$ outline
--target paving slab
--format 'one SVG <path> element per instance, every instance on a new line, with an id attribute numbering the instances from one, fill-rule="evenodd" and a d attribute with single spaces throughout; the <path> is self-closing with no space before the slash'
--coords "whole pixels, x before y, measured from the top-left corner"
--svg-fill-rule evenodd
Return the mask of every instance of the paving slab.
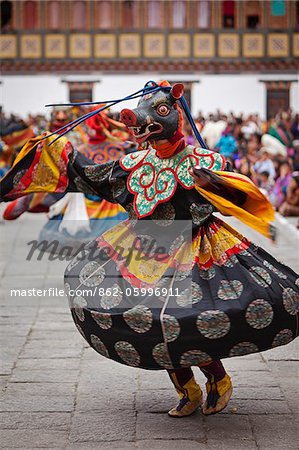
<path id="1" fill-rule="evenodd" d="M 219 441 L 218 439 L 209 439 L 207 442 L 207 450 L 255 450 L 259 448 L 256 443 L 255 440 L 241 439 L 227 439 L 223 441 Z M 273 450 L 278 450 L 278 448 L 273 447 Z"/>
<path id="2" fill-rule="evenodd" d="M 71 421 L 71 413 L 51 412 L 38 412 L 34 413 L 22 412 L 0 412 L 0 429 L 11 429 L 38 430 L 51 430 L 68 431 L 70 427 Z"/>
<path id="3" fill-rule="evenodd" d="M 130 413 L 127 411 L 116 412 L 112 410 L 107 410 L 103 409 L 102 413 L 93 414 L 81 413 L 75 413 L 73 417 L 70 433 L 70 442 L 79 442 L 84 443 L 89 441 L 101 443 L 101 442 L 118 441 L 135 441 L 136 425 L 136 417 L 134 412 Z"/>
<path id="4" fill-rule="evenodd" d="M 136 434 L 137 440 L 144 439 L 151 439 L 154 433 L 155 439 L 163 439 L 168 440 L 170 436 L 175 446 L 175 439 L 196 440 L 204 442 L 205 437 L 205 433 L 203 425 L 203 417 L 199 411 L 190 416 L 182 423 L 182 419 L 178 424 L 179 419 L 173 418 L 169 418 L 165 412 L 142 412 L 137 414 L 137 421 Z"/>
<path id="5" fill-rule="evenodd" d="M 0 448 L 8 449 L 15 448 L 30 449 L 35 448 L 55 448 L 60 449 L 65 448 L 68 441 L 68 432 L 64 431 L 50 431 L 46 429 L 37 431 L 35 430 L 20 430 L 16 429 L 12 430 L 8 429 L 3 429 L 5 430 L 1 430 L 1 435 Z M 16 443 L 19 443 L 19 446 L 16 446 Z"/>
<path id="6" fill-rule="evenodd" d="M 265 400 L 255 399 L 249 399 L 251 398 L 245 400 L 232 397 L 228 407 L 219 414 L 232 414 L 236 415 L 241 414 L 249 415 L 262 414 L 266 415 L 271 414 L 277 414 L 279 415 L 288 414 L 292 413 L 285 399 L 281 400 L 275 400 L 269 399 Z"/>
<path id="7" fill-rule="evenodd" d="M 63 370 L 48 370 L 44 369 L 38 370 L 25 370 L 15 369 L 13 374 L 10 379 L 11 382 L 53 382 L 57 383 L 58 382 L 62 383 L 76 382 L 78 379 L 78 370 L 71 370 L 67 369 Z"/>
<path id="8" fill-rule="evenodd" d="M 150 440 L 146 440 L 138 441 L 138 445 L 137 448 L 141 450 L 173 450 L 174 448 L 177 450 L 207 450 L 207 445 L 208 444 L 193 440 L 179 440 L 181 439 L 169 440 L 154 439 Z"/>
<path id="9" fill-rule="evenodd" d="M 22 397 L 22 395 L 27 396 L 51 396 L 49 397 L 61 396 L 63 397 L 70 396 L 75 399 L 75 396 L 77 385 L 76 383 L 68 383 L 70 382 L 61 383 L 61 381 L 56 383 L 54 382 L 48 383 L 50 382 L 12 382 L 7 379 L 5 392 L 12 395 L 16 398 Z"/>
<path id="10" fill-rule="evenodd" d="M 35 395 L 37 396 L 22 395 L 17 397 L 13 394 L 8 394 L 4 393 L 4 394 L 0 401 L 0 412 L 57 412 L 74 411 L 74 402 L 73 397 L 54 396 L 45 396 Z"/>
<path id="11" fill-rule="evenodd" d="M 254 439 L 249 418 L 247 415 L 241 416 L 220 414 L 216 416 L 204 417 L 204 426 L 206 433 L 207 439 L 215 439 L 215 435 L 219 441 L 223 441 L 233 439 L 248 440 L 252 440 Z"/>
<path id="12" fill-rule="evenodd" d="M 272 448 L 287 448 L 291 449 L 297 446 L 299 439 L 298 416 L 294 416 L 290 415 L 280 416 L 279 420 L 275 420 L 274 416 L 265 416 L 260 415 L 251 418 L 251 421 L 256 441 L 260 448 L 270 448 L 272 442 Z"/>

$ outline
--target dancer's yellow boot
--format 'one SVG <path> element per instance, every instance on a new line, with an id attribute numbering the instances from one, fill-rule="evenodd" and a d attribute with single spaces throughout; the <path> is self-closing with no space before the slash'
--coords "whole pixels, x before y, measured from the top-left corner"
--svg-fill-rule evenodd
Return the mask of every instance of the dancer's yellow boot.
<path id="1" fill-rule="evenodd" d="M 215 414 L 223 410 L 227 405 L 229 401 L 232 394 L 233 389 L 230 377 L 226 374 L 221 380 L 216 382 L 213 376 L 206 384 L 207 398 L 203 406 L 202 411 L 204 415 L 210 415 Z"/>
<path id="2" fill-rule="evenodd" d="M 175 387 L 180 399 L 178 405 L 172 409 L 168 412 L 169 416 L 179 418 L 191 415 L 202 405 L 203 401 L 203 395 L 202 391 L 200 387 L 195 380 L 194 376 L 182 386 L 181 386 L 175 373 L 175 372 L 169 374 Z"/>

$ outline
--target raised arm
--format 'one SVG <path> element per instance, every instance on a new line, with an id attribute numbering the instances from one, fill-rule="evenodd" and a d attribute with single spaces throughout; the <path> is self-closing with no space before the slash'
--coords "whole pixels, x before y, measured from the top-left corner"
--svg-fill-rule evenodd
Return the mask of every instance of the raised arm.
<path id="1" fill-rule="evenodd" d="M 113 203 L 118 203 L 113 194 L 113 186 L 116 180 L 120 178 L 126 178 L 127 174 L 119 166 L 118 162 L 111 162 L 101 165 L 96 164 L 84 156 L 73 148 L 71 143 L 64 136 L 50 146 L 49 145 L 57 136 L 54 135 L 49 138 L 45 139 L 41 136 L 32 139 L 23 147 L 15 161 L 14 165 L 0 182 L 0 201 L 10 201 L 16 198 L 36 192 L 50 193 L 81 192 L 100 196 Z"/>

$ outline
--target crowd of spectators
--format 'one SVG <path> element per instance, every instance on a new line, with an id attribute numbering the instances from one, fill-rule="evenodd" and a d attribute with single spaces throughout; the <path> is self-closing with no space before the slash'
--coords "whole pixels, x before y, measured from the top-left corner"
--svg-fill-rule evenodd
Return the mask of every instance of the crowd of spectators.
<path id="1" fill-rule="evenodd" d="M 286 216 L 299 216 L 299 114 L 294 114 L 291 110 L 286 111 L 279 111 L 275 117 L 267 121 L 262 121 L 258 114 L 252 114 L 247 117 L 243 114 L 237 115 L 233 113 L 226 115 L 218 111 L 216 113 L 205 116 L 200 113 L 195 118 L 198 127 L 207 143 L 209 148 L 221 152 L 230 163 L 234 170 L 249 177 L 263 192 L 269 199 L 277 211 Z M 188 141 L 194 143 L 188 126 L 187 127 Z"/>
<path id="2" fill-rule="evenodd" d="M 208 148 L 218 151 L 225 156 L 234 170 L 249 177 L 269 198 L 276 210 L 285 216 L 299 216 L 299 114 L 295 114 L 291 110 L 287 111 L 279 111 L 276 116 L 267 121 L 263 121 L 257 113 L 246 116 L 242 114 L 236 115 L 232 112 L 228 114 L 224 114 L 220 111 L 206 115 L 199 113 L 195 118 L 196 124 L 207 144 Z M 29 115 L 25 120 L 15 115 L 6 116 L 1 112 L 0 119 L 2 143 L 0 145 L 0 154 L 5 146 L 5 135 L 10 135 L 12 130 L 20 125 L 30 127 L 35 135 L 42 133 L 48 127 L 48 121 L 44 115 Z M 197 145 L 187 122 L 184 127 L 188 143 Z"/>

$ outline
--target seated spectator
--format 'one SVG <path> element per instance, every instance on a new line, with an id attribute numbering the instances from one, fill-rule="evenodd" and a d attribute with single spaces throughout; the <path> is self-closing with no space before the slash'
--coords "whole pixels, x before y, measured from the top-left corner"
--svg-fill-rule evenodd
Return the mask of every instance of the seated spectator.
<path id="1" fill-rule="evenodd" d="M 246 148 L 247 152 L 246 155 L 251 163 L 253 163 L 253 164 L 257 161 L 258 157 L 258 151 L 260 150 L 261 144 L 261 137 L 259 134 L 255 133 L 256 134 L 251 135 L 248 141 L 246 141 L 247 143 Z"/>
<path id="2" fill-rule="evenodd" d="M 264 193 L 264 195 L 268 197 L 270 192 L 271 192 L 273 185 L 273 179 L 270 178 L 269 173 L 270 172 L 264 171 L 259 174 L 259 186 L 260 190 Z"/>
<path id="3" fill-rule="evenodd" d="M 291 179 L 286 192 L 286 199 L 282 204 L 279 209 L 280 214 L 284 216 L 299 216 L 299 171 L 297 171 L 292 173 Z"/>
<path id="4" fill-rule="evenodd" d="M 259 153 L 259 157 L 257 161 L 253 166 L 253 170 L 255 174 L 257 184 L 260 186 L 260 175 L 264 172 L 268 172 L 269 176 L 269 178 L 272 182 L 275 178 L 275 174 L 276 174 L 274 165 L 272 160 L 269 155 L 269 153 L 267 149 L 262 147 Z"/>
<path id="5" fill-rule="evenodd" d="M 237 160 L 235 165 L 237 169 L 237 171 L 243 175 L 248 176 L 246 177 L 252 178 L 252 173 L 251 166 L 250 162 L 248 158 L 244 156 L 240 159 Z"/>
<path id="6" fill-rule="evenodd" d="M 279 170 L 279 175 L 271 192 L 269 197 L 271 202 L 275 208 L 275 209 L 279 209 L 282 204 L 286 198 L 287 188 L 290 183 L 292 176 L 291 170 L 292 170 L 290 163 L 287 160 L 281 163 Z"/>

